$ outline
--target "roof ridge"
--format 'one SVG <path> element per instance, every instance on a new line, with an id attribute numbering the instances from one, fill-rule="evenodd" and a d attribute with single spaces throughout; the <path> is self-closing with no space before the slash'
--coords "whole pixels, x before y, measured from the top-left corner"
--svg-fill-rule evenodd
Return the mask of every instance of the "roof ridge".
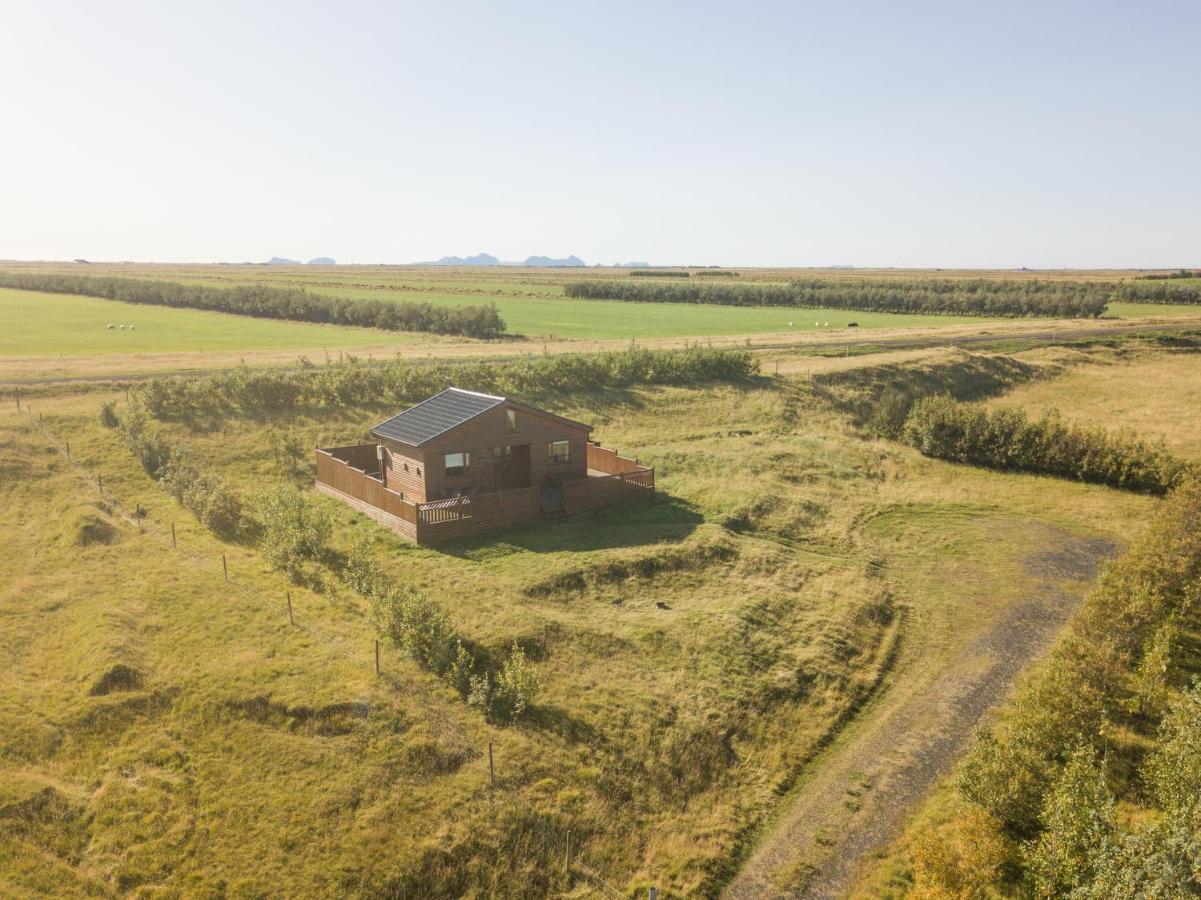
<path id="1" fill-rule="evenodd" d="M 495 395 L 461 388 L 451 385 L 441 393 L 453 390 L 457 392 L 496 400 L 503 401 L 509 399 L 503 396 Z"/>

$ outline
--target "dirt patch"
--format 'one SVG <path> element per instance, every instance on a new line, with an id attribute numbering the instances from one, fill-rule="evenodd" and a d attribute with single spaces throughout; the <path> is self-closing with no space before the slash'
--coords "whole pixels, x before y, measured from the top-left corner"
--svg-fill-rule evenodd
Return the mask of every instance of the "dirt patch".
<path id="1" fill-rule="evenodd" d="M 950 770 L 988 711 L 1004 699 L 1018 673 L 1049 649 L 1079 601 L 1062 587 L 1061 581 L 1093 578 L 1099 563 L 1115 549 L 1110 542 L 1071 538 L 1055 550 L 1029 558 L 1028 567 L 1042 580 L 1037 595 L 1005 612 L 931 682 L 893 704 L 880 706 L 846 741 L 820 760 L 793 800 L 724 893 L 731 898 L 799 896 L 825 899 L 846 896 L 863 863 L 898 837 L 910 812 Z"/>

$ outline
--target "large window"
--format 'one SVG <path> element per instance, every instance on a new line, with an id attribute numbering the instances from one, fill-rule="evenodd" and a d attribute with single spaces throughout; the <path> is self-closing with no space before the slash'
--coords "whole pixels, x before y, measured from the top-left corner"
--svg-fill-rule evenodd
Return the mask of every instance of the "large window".
<path id="1" fill-rule="evenodd" d="M 449 453 L 444 455 L 445 473 L 448 476 L 465 475 L 469 467 L 469 454 L 464 452 L 458 453 Z"/>
<path id="2" fill-rule="evenodd" d="M 560 464 L 570 462 L 570 442 L 565 440 L 557 441 L 548 442 L 547 447 L 547 458 L 549 463 L 554 464 Z"/>

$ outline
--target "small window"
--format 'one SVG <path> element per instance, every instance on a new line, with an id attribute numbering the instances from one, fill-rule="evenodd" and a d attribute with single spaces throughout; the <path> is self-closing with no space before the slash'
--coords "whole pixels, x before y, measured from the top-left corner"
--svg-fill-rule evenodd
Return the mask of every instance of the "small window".
<path id="1" fill-rule="evenodd" d="M 517 422 L 516 411 L 512 409 L 506 409 L 506 431 L 517 431 Z"/>
<path id="2" fill-rule="evenodd" d="M 464 475 L 468 470 L 469 466 L 469 453 L 449 453 L 444 455 L 445 473 L 448 476 Z"/>
<path id="3" fill-rule="evenodd" d="M 552 464 L 558 464 L 570 462 L 570 442 L 565 440 L 560 441 L 555 441 L 547 443 L 548 457 L 548 462 Z"/>

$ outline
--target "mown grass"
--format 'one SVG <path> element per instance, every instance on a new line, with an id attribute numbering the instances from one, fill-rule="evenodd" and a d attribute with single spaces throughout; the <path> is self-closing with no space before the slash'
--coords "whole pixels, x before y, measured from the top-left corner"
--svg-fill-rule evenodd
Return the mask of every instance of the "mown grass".
<path id="1" fill-rule="evenodd" d="M 0 356 L 80 356 L 201 351 L 292 349 L 334 353 L 341 348 L 407 346 L 434 339 L 426 336 L 367 329 L 277 321 L 203 311 L 134 305 L 95 298 L 0 289 Z M 108 325 L 134 325 L 136 330 L 108 329 Z"/>

